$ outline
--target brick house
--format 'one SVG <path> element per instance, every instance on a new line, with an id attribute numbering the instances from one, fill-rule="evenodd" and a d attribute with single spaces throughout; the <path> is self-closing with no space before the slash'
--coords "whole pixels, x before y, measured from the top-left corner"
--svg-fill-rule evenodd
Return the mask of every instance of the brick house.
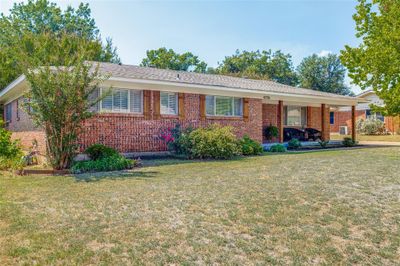
<path id="1" fill-rule="evenodd" d="M 397 133 L 399 129 L 399 118 L 384 116 L 378 113 L 373 113 L 369 105 L 374 104 L 380 106 L 384 105 L 383 101 L 371 90 L 368 90 L 356 96 L 358 98 L 365 101 L 360 103 L 356 107 L 356 120 L 361 119 L 365 119 L 372 116 L 377 118 L 384 122 L 387 130 L 392 133 Z M 330 114 L 330 123 L 331 133 L 344 134 L 351 134 L 352 130 L 352 124 L 351 120 L 352 118 L 351 109 L 348 107 L 338 107 L 336 108 L 332 108 Z"/>
<path id="2" fill-rule="evenodd" d="M 184 126 L 202 127 L 214 123 L 233 126 L 238 137 L 247 135 L 260 142 L 264 142 L 263 127 L 271 124 L 277 126 L 280 132 L 279 137 L 276 141 L 283 141 L 283 127 L 310 127 L 321 130 L 324 139 L 329 139 L 330 134 L 329 113 L 330 109 L 348 106 L 354 108 L 360 100 L 359 98 L 344 96 L 288 86 L 271 81 L 240 78 L 227 76 L 195 73 L 107 63 L 99 63 L 100 72 L 111 76 L 95 94 L 99 95 L 112 86 L 112 93 L 103 99 L 95 109 L 96 115 L 84 122 L 84 131 L 78 139 L 82 150 L 94 143 L 101 143 L 115 148 L 123 153 L 158 152 L 166 150 L 166 146 L 159 137 L 161 128 L 172 127 L 178 122 Z M 41 128 L 35 127 L 27 114 L 20 108 L 24 93 L 30 88 L 24 76 L 21 76 L 0 92 L 0 104 L 4 105 L 4 116 L 8 129 L 13 132 L 13 137 L 20 139 L 24 146 L 29 146 L 35 138 L 38 142 L 40 147 L 44 152 L 46 136 Z"/>

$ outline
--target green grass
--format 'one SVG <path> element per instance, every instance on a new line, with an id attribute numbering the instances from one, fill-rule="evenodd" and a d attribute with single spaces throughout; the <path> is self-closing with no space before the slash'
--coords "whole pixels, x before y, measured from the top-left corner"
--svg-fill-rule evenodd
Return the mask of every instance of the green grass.
<path id="1" fill-rule="evenodd" d="M 130 172 L 107 174 L 86 175 L 77 177 L 45 176 L 12 177 L 5 174 L 0 179 L 0 260 L 2 265 L 31 264 L 56 264 L 60 265 L 91 264 L 113 265 L 138 264 L 340 264 L 396 265 L 400 260 L 400 148 L 382 148 L 269 155 L 224 162 L 218 161 L 201 162 L 179 161 L 153 161 L 147 166 Z"/>
<path id="2" fill-rule="evenodd" d="M 400 135 L 375 135 L 377 136 L 371 135 L 357 135 L 357 140 L 360 141 L 376 141 L 395 142 L 400 142 Z M 345 135 L 331 134 L 330 138 L 332 139 L 330 140 L 343 140 L 344 137 L 352 137 L 349 135 Z"/>

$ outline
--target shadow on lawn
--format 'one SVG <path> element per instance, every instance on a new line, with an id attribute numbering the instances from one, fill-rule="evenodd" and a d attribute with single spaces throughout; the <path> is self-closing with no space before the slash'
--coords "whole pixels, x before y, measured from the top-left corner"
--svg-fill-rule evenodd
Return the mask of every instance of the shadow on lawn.
<path id="1" fill-rule="evenodd" d="M 94 182 L 103 180 L 107 179 L 110 180 L 127 179 L 146 180 L 154 177 L 159 173 L 155 171 L 144 171 L 130 170 L 128 171 L 121 171 L 105 172 L 89 173 L 74 175 L 76 181 L 79 182 Z"/>

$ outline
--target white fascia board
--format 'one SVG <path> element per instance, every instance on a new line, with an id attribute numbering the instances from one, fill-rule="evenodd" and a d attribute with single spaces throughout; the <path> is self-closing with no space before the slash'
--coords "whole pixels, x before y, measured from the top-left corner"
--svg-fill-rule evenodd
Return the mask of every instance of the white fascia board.
<path id="1" fill-rule="evenodd" d="M 20 97 L 24 93 L 27 88 L 27 86 L 23 86 L 26 84 L 26 79 L 25 75 L 21 75 L 7 86 L 5 89 L 0 92 L 0 103 L 8 103 Z"/>
<path id="2" fill-rule="evenodd" d="M 299 102 L 310 103 L 321 104 L 325 104 L 341 106 L 356 106 L 359 101 L 360 103 L 360 99 L 354 98 L 348 97 L 350 98 L 333 97 L 327 96 L 329 97 L 313 95 L 290 94 L 284 93 L 269 92 L 267 93 L 268 95 L 270 100 L 276 100 Z"/>
<path id="3" fill-rule="evenodd" d="M 343 106 L 355 105 L 359 102 L 364 102 L 364 100 L 349 97 L 348 99 L 344 98 L 340 98 L 309 95 L 293 94 L 251 90 L 234 88 L 213 86 L 192 84 L 151 80 L 112 77 L 104 83 L 114 86 L 128 86 L 132 88 L 140 89 L 153 90 L 168 91 L 172 90 L 178 92 L 196 93 L 201 94 L 207 94 L 248 97 L 275 100 L 281 100 L 291 102 L 318 104 L 323 104 L 321 103 Z"/>
<path id="4" fill-rule="evenodd" d="M 238 89 L 234 88 L 213 86 L 201 85 L 186 83 L 181 83 L 158 81 L 137 79 L 117 78 L 112 77 L 104 82 L 103 86 L 122 87 L 126 88 L 146 90 L 167 91 L 182 92 L 198 94 L 205 94 L 227 96 L 247 97 L 252 98 L 263 99 L 266 93 L 262 91 L 252 91 L 245 89 Z"/>

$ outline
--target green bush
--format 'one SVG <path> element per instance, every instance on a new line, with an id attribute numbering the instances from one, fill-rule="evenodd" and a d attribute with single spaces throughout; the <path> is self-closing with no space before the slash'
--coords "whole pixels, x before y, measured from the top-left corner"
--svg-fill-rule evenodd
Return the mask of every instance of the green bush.
<path id="1" fill-rule="evenodd" d="M 113 155 L 108 157 L 104 157 L 96 160 L 85 161 L 75 162 L 71 168 L 71 173 L 78 174 L 88 172 L 114 171 L 119 170 L 130 169 L 135 166 L 135 161 L 126 158 L 120 155 Z"/>
<path id="2" fill-rule="evenodd" d="M 264 135 L 266 139 L 270 141 L 271 140 L 274 138 L 277 138 L 279 134 L 279 130 L 278 127 L 274 126 L 271 123 L 270 125 L 264 128 Z"/>
<path id="3" fill-rule="evenodd" d="M 323 148 L 326 148 L 329 143 L 329 141 L 325 141 L 322 140 L 318 141 L 319 145 Z"/>
<path id="4" fill-rule="evenodd" d="M 261 144 L 254 140 L 249 137 L 250 136 L 245 135 L 239 142 L 241 146 L 243 156 L 244 155 L 258 155 L 262 153 L 263 152 L 263 148 Z"/>
<path id="5" fill-rule="evenodd" d="M 207 158 L 220 159 L 229 159 L 241 154 L 241 148 L 233 132 L 233 127 L 221 127 L 217 125 L 212 125 L 205 128 L 198 128 L 189 133 L 188 138 L 189 138 L 186 142 L 190 147 L 188 148 L 191 158 L 199 158 L 203 159 Z"/>
<path id="6" fill-rule="evenodd" d="M 281 152 L 285 152 L 287 151 L 284 145 L 280 144 L 275 144 L 271 146 L 269 150 L 271 152 L 276 152 L 280 153 Z"/>
<path id="7" fill-rule="evenodd" d="M 294 138 L 292 139 L 288 142 L 288 149 L 297 149 L 301 147 L 301 143 L 298 139 Z"/>
<path id="8" fill-rule="evenodd" d="M 349 137 L 345 137 L 342 142 L 342 144 L 346 147 L 352 147 L 356 145 L 358 143 L 355 141 L 353 141 L 353 139 Z"/>
<path id="9" fill-rule="evenodd" d="M 374 117 L 370 117 L 365 120 L 361 119 L 357 121 L 356 128 L 358 133 L 368 135 L 382 135 L 387 133 L 384 122 Z"/>
<path id="10" fill-rule="evenodd" d="M 4 128 L 4 124 L 2 120 L 0 120 L 0 170 L 4 170 L 19 169 L 23 167 L 23 161 L 22 159 L 23 153 L 18 141 L 13 141 L 11 138 L 11 132 Z"/>
<path id="11" fill-rule="evenodd" d="M 183 156 L 189 157 L 191 152 L 191 144 L 190 140 L 189 135 L 193 130 L 194 129 L 190 126 L 184 129 L 183 129 L 179 123 L 177 123 L 174 128 L 171 128 L 163 129 L 160 135 L 161 139 L 166 142 L 169 151 L 174 153 L 178 155 L 185 155 Z"/>
<path id="12" fill-rule="evenodd" d="M 101 144 L 93 144 L 85 150 L 85 152 L 90 158 L 91 159 L 95 161 L 116 155 L 120 154 L 114 149 Z"/>

